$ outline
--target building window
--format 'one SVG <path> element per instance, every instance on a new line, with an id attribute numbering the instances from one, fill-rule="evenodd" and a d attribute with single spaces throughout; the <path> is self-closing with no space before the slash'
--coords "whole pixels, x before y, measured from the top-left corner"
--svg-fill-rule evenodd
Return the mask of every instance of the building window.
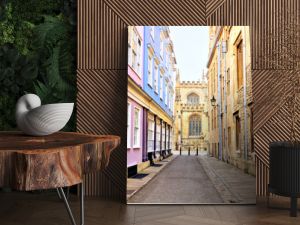
<path id="1" fill-rule="evenodd" d="M 172 107 L 172 101 L 173 97 L 171 92 L 169 89 L 169 97 L 168 108 L 171 109 Z"/>
<path id="2" fill-rule="evenodd" d="M 163 99 L 163 78 L 161 74 L 160 79 L 160 98 Z"/>
<path id="3" fill-rule="evenodd" d="M 237 81 L 238 89 L 240 89 L 243 85 L 243 41 L 241 40 L 237 46 Z"/>
<path id="4" fill-rule="evenodd" d="M 131 60 L 132 64 L 131 66 L 137 73 L 137 54 L 134 49 L 132 52 L 132 62 Z"/>
<path id="5" fill-rule="evenodd" d="M 142 56 L 141 52 L 142 50 L 141 41 L 138 37 L 137 42 L 137 58 L 136 67 L 136 71 L 140 77 L 141 77 L 140 75 L 142 71 L 141 72 L 142 68 L 141 64 L 142 60 Z"/>
<path id="6" fill-rule="evenodd" d="M 131 145 L 131 105 L 132 104 L 128 103 L 127 114 L 127 147 L 128 149 Z"/>
<path id="7" fill-rule="evenodd" d="M 160 149 L 161 132 L 161 126 L 160 121 L 157 121 L 156 134 L 156 151 L 159 151 Z"/>
<path id="8" fill-rule="evenodd" d="M 189 119 L 189 136 L 200 136 L 201 130 L 201 119 L 199 115 L 192 115 Z"/>
<path id="9" fill-rule="evenodd" d="M 130 65 L 131 67 L 132 63 L 132 38 L 133 28 L 134 27 L 130 26 L 128 28 L 128 65 Z"/>
<path id="10" fill-rule="evenodd" d="M 230 95 L 230 68 L 228 68 L 227 71 L 227 96 Z"/>
<path id="11" fill-rule="evenodd" d="M 155 35 L 154 37 L 155 33 L 155 26 L 151 26 L 150 29 L 150 34 L 153 40 L 154 40 L 154 39 Z"/>
<path id="12" fill-rule="evenodd" d="M 153 152 L 154 150 L 154 127 L 155 125 L 153 116 L 149 117 L 151 116 L 149 114 L 148 121 L 148 152 Z"/>
<path id="13" fill-rule="evenodd" d="M 159 66 L 155 65 L 154 76 L 154 89 L 157 94 L 158 92 L 158 82 L 159 76 L 158 71 L 158 67 Z"/>
<path id="14" fill-rule="evenodd" d="M 240 117 L 238 116 L 236 116 L 236 138 L 235 136 L 236 140 L 236 150 L 239 150 L 240 148 L 240 142 L 241 126 Z"/>
<path id="15" fill-rule="evenodd" d="M 134 110 L 134 147 L 140 147 L 140 109 L 136 108 Z"/>
<path id="16" fill-rule="evenodd" d="M 148 83 L 152 88 L 153 82 L 153 57 L 149 56 L 148 57 Z"/>
<path id="17" fill-rule="evenodd" d="M 167 105 L 168 101 L 168 86 L 166 81 L 165 83 L 165 105 Z"/>
<path id="18" fill-rule="evenodd" d="M 170 138 L 169 133 L 170 135 L 169 131 L 170 133 L 169 128 L 169 127 L 166 123 L 166 149 L 170 149 Z"/>
<path id="19" fill-rule="evenodd" d="M 161 31 L 160 40 L 160 56 L 163 60 L 164 45 L 163 35 Z"/>
<path id="20" fill-rule="evenodd" d="M 193 93 L 191 94 L 189 94 L 187 98 L 188 105 L 189 104 L 194 104 L 192 105 L 199 104 L 199 96 L 197 94 Z"/>
<path id="21" fill-rule="evenodd" d="M 141 53 L 142 49 L 141 44 L 141 40 L 138 34 L 137 30 L 132 27 L 130 27 L 128 33 L 129 33 L 128 38 L 128 64 L 137 74 L 137 75 L 141 77 L 140 75 L 141 73 L 141 65 L 142 57 Z"/>
<path id="22" fill-rule="evenodd" d="M 162 150 L 165 150 L 166 148 L 166 135 L 165 137 L 166 133 L 166 127 L 164 122 L 163 121 L 162 128 Z"/>

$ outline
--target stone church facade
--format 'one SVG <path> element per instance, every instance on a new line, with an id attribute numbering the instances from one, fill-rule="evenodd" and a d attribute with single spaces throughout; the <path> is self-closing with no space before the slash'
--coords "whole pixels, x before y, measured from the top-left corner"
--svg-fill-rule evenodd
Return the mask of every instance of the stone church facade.
<path id="1" fill-rule="evenodd" d="M 180 81 L 180 76 L 178 70 L 177 72 L 175 89 L 176 95 L 175 101 L 174 120 L 174 137 L 175 147 L 178 151 L 181 146 L 181 150 L 187 151 L 190 147 L 191 151 L 195 151 L 196 149 L 204 151 L 208 150 L 209 145 L 208 126 L 208 114 L 207 110 L 208 96 L 207 83 L 205 80 L 203 75 L 202 81 Z"/>

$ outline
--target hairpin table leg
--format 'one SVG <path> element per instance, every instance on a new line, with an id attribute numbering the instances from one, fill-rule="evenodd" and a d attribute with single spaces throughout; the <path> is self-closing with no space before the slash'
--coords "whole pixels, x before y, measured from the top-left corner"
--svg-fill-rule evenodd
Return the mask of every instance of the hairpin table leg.
<path id="1" fill-rule="evenodd" d="M 80 221 L 81 225 L 84 225 L 84 187 L 83 183 L 80 183 L 79 187 L 80 189 Z"/>
<path id="2" fill-rule="evenodd" d="M 65 194 L 63 190 L 61 187 L 57 188 L 58 197 L 62 199 L 66 208 L 71 221 L 72 225 L 77 225 L 73 215 L 72 211 L 68 202 Z M 84 225 L 84 188 L 82 183 L 79 184 L 80 194 L 80 224 L 83 225 Z"/>

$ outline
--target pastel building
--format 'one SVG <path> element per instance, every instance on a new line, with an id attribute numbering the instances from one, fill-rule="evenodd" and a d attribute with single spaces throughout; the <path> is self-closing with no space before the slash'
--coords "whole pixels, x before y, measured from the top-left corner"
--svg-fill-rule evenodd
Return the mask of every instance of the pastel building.
<path id="1" fill-rule="evenodd" d="M 148 157 L 151 161 L 158 156 L 162 159 L 171 153 L 173 137 L 173 118 L 175 85 L 174 87 L 175 77 L 175 70 L 176 60 L 168 26 L 146 26 L 144 32 L 144 67 L 143 88 L 148 95 L 149 95 L 156 105 L 156 108 L 147 108 L 148 125 L 147 128 L 148 132 L 147 149 Z"/>
<path id="2" fill-rule="evenodd" d="M 171 154 L 173 138 L 173 122 L 175 78 L 175 69 L 176 61 L 170 34 L 169 28 L 165 26 L 148 26 L 144 27 L 128 27 L 128 105 L 127 146 L 127 159 L 128 175 L 138 172 L 144 168 L 153 164 L 157 160 L 164 158 Z"/>
<path id="3" fill-rule="evenodd" d="M 143 106 L 141 103 L 141 98 L 143 82 L 143 44 L 144 28 L 141 26 L 132 26 L 128 28 L 128 105 L 127 112 L 128 110 L 127 119 L 127 168 L 134 167 L 143 162 Z"/>
<path id="4" fill-rule="evenodd" d="M 253 107 L 252 84 L 250 41 L 250 32 L 249 27 L 237 26 L 226 26 L 222 27 L 210 27 L 210 48 L 209 59 L 207 64 L 208 72 L 208 101 L 215 100 L 214 104 L 208 104 L 209 126 L 209 152 L 212 156 L 229 163 L 249 174 L 255 175 L 255 158 L 253 132 Z"/>

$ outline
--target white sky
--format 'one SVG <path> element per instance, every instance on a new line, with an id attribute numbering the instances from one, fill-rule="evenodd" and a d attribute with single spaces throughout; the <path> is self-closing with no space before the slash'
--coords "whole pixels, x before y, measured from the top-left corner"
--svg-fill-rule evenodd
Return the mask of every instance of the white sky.
<path id="1" fill-rule="evenodd" d="M 207 26 L 169 26 L 171 38 L 173 41 L 175 54 L 177 62 L 177 67 L 180 71 L 181 81 L 196 81 L 202 78 L 203 68 L 206 72 L 206 66 L 208 58 L 209 44 L 209 35 Z"/>

